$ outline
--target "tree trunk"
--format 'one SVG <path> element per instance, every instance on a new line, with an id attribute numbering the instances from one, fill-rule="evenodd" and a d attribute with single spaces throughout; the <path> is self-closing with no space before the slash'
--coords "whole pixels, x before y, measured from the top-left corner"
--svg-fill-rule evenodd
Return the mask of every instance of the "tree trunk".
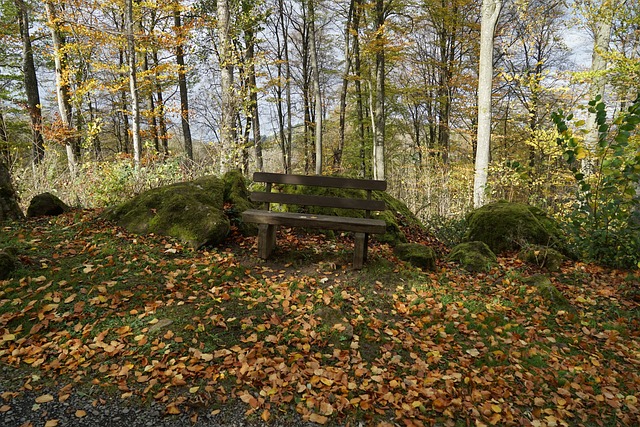
<path id="1" fill-rule="evenodd" d="M 350 47 L 351 39 L 351 35 L 354 31 L 353 18 L 355 7 L 355 0 L 350 0 L 350 4 L 347 19 L 345 31 L 345 58 L 342 81 L 342 86 L 340 94 L 339 109 L 339 133 L 338 144 L 334 152 L 333 161 L 333 166 L 336 171 L 341 171 L 342 154 L 344 150 L 346 118 L 346 101 L 348 86 L 349 74 L 352 64 L 351 51 Z"/>
<path id="2" fill-rule="evenodd" d="M 364 107 L 362 85 L 362 75 L 359 36 L 360 19 L 362 11 L 362 0 L 356 0 L 357 4 L 355 10 L 353 26 L 354 30 L 353 39 L 354 73 L 356 77 L 354 83 L 356 98 L 356 111 L 358 143 L 360 151 L 360 165 L 361 167 L 360 176 L 363 177 L 367 176 L 366 163 L 365 134 L 364 111 Z"/>
<path id="3" fill-rule="evenodd" d="M 314 137 L 315 135 L 315 175 L 321 175 L 323 167 L 323 131 L 322 127 L 323 121 L 323 109 L 322 96 L 320 82 L 320 76 L 318 56 L 316 46 L 317 37 L 315 21 L 315 7 L 314 0 L 308 0 L 310 28 L 310 57 L 312 69 L 312 82 L 315 104 Z"/>
<path id="4" fill-rule="evenodd" d="M 604 54 L 609 51 L 613 17 L 614 12 L 605 8 L 611 5 L 604 1 L 599 12 L 594 18 L 595 22 L 594 47 L 592 55 L 592 63 L 590 69 L 592 76 L 592 80 L 589 89 L 589 95 L 591 100 L 595 100 L 597 97 L 604 98 L 605 87 L 607 78 L 603 73 L 606 69 L 607 65 L 607 61 Z M 597 145 L 599 138 L 599 131 L 596 121 L 596 113 L 588 112 L 586 123 L 587 125 L 587 133 L 584 138 L 584 142 L 587 149 L 594 151 Z M 581 167 L 583 175 L 590 175 L 594 173 L 594 165 L 593 160 L 589 158 L 584 158 Z"/>
<path id="5" fill-rule="evenodd" d="M 253 133 L 253 142 L 256 159 L 256 169 L 261 172 L 264 170 L 259 114 L 258 103 L 258 93 L 256 77 L 255 50 L 255 37 L 253 29 L 245 29 L 246 56 L 245 54 L 247 73 L 247 81 L 249 93 L 249 111 L 251 118 Z"/>
<path id="6" fill-rule="evenodd" d="M 28 108 L 31 123 L 32 135 L 32 158 L 34 163 L 38 164 L 43 160 L 45 155 L 44 140 L 41 132 L 42 118 L 37 78 L 30 35 L 30 27 L 28 11 L 23 0 L 15 0 L 15 4 L 18 10 L 19 16 L 19 25 L 22 42 L 23 57 L 22 58 L 22 69 Z"/>
<path id="7" fill-rule="evenodd" d="M 379 180 L 385 180 L 385 155 L 384 151 L 385 145 L 385 124 L 386 120 L 385 113 L 385 62 L 384 29 L 385 21 L 384 0 L 376 0 L 377 39 L 375 59 L 376 57 L 375 80 L 376 89 L 375 104 L 375 137 L 373 149 L 373 178 Z"/>
<path id="8" fill-rule="evenodd" d="M 155 82 L 158 116 L 158 136 L 161 142 L 163 155 L 166 156 L 169 154 L 168 149 L 168 141 L 167 128 L 165 114 L 165 108 L 163 96 L 163 91 L 158 74 L 159 61 L 157 48 L 153 50 L 153 55 L 155 74 Z"/>
<path id="9" fill-rule="evenodd" d="M 131 107 L 133 119 L 132 130 L 133 151 L 134 159 L 134 166 L 136 170 L 140 167 L 142 150 L 140 138 L 140 125 L 141 119 L 139 103 L 137 77 L 137 72 L 134 29 L 134 23 L 133 0 L 127 0 L 127 43 L 128 47 L 129 85 L 131 100 Z"/>
<path id="10" fill-rule="evenodd" d="M 54 6 L 49 0 L 45 4 L 47 15 L 48 23 L 51 33 L 54 51 L 54 60 L 56 79 L 56 89 L 58 105 L 62 123 L 64 127 L 64 142 L 67 156 L 68 164 L 71 176 L 75 177 L 77 173 L 77 161 L 75 155 L 74 138 L 72 124 L 72 114 L 71 97 L 69 84 L 64 74 L 66 66 L 66 55 L 64 52 L 65 39 L 60 31 L 57 14 Z"/>
<path id="11" fill-rule="evenodd" d="M 230 31 L 230 17 L 229 0 L 219 0 L 217 4 L 219 48 L 221 76 L 221 116 L 220 131 L 221 147 L 222 151 L 220 156 L 222 173 L 239 167 L 239 156 L 236 138 L 236 129 L 235 122 L 236 116 L 233 89 L 234 71 L 234 67 L 232 55 L 232 43 Z"/>
<path id="12" fill-rule="evenodd" d="M 502 5 L 501 0 L 483 0 L 482 6 L 479 71 L 478 90 L 478 124 L 474 182 L 474 207 L 478 208 L 485 204 L 485 191 L 487 180 L 490 151 L 491 127 L 491 102 L 493 75 L 493 58 L 494 36 L 495 29 Z"/>
<path id="13" fill-rule="evenodd" d="M 181 111 L 181 120 L 184 142 L 185 152 L 189 160 L 193 160 L 193 146 L 189 120 L 188 91 L 186 76 L 186 70 L 184 58 L 183 29 L 182 31 L 181 17 L 179 7 L 179 2 L 176 2 L 174 8 L 174 22 L 178 39 L 178 43 L 176 49 L 176 62 L 178 66 L 178 79 L 180 95 Z"/>

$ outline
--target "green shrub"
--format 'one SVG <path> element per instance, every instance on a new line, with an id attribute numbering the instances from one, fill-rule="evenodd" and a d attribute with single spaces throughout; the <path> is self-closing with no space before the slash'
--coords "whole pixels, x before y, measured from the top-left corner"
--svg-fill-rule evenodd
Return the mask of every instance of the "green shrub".
<path id="1" fill-rule="evenodd" d="M 640 266 L 640 228 L 634 219 L 640 204 L 640 137 L 636 126 L 640 123 L 640 96 L 631 106 L 608 123 L 605 104 L 598 97 L 589 103 L 589 110 L 595 114 L 597 128 L 599 132 L 596 147 L 586 147 L 580 135 L 587 132 L 584 121 L 575 121 L 576 133 L 566 124 L 574 118 L 571 114 L 565 116 L 562 111 L 553 114 L 553 119 L 560 134 L 557 142 L 563 149 L 563 156 L 572 171 L 579 188 L 576 204 L 569 217 L 576 248 L 587 258 L 618 267 L 631 267 Z"/>

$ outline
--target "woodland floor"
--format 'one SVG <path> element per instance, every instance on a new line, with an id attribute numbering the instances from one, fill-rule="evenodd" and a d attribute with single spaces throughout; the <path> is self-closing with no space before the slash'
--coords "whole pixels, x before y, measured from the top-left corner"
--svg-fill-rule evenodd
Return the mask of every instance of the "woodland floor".
<path id="1" fill-rule="evenodd" d="M 515 256 L 499 258 L 500 265 L 487 274 L 470 274 L 442 260 L 436 272 L 424 272 L 398 260 L 388 246 L 371 243 L 369 260 L 361 272 L 350 269 L 353 245 L 349 237 L 312 235 L 297 229 L 280 232 L 275 257 L 266 262 L 256 258 L 255 238 L 232 235 L 225 246 L 194 252 L 167 238 L 132 235 L 100 219 L 97 211 L 78 211 L 55 218 L 5 224 L 0 235 L 0 245 L 17 248 L 22 266 L 11 279 L 0 283 L 0 421 L 16 401 L 28 395 L 41 425 L 56 426 L 60 419 L 47 418 L 47 404 L 69 400 L 78 394 L 92 397 L 96 405 L 108 398 L 139 405 L 161 405 L 166 420 L 187 416 L 193 421 L 223 411 L 226 405 L 244 405 L 245 414 L 252 422 L 285 425 L 291 413 L 305 422 L 330 425 L 532 425 L 640 425 L 640 272 L 612 270 L 571 261 L 549 277 L 567 301 L 547 300 L 527 278 L 542 272 L 517 260 Z M 432 244 L 442 256 L 447 249 L 429 236 L 411 231 L 411 240 Z M 87 410 L 70 408 L 72 420 L 87 417 Z"/>

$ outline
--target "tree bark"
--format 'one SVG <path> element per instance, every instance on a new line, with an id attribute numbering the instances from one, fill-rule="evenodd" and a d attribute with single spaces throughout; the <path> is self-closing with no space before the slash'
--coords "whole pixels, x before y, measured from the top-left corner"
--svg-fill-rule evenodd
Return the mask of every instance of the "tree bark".
<path id="1" fill-rule="evenodd" d="M 478 117 L 477 146 L 475 164 L 474 187 L 474 207 L 478 208 L 485 204 L 485 192 L 487 181 L 490 152 L 491 128 L 491 100 L 493 76 L 493 58 L 494 36 L 495 29 L 502 5 L 501 0 L 483 0 L 482 7 L 480 47 L 480 55 L 478 89 Z"/>
<path id="2" fill-rule="evenodd" d="M 590 100 L 595 100 L 597 97 L 604 98 L 606 82 L 606 77 L 603 73 L 607 67 L 607 61 L 604 55 L 609 49 L 611 34 L 614 10 L 607 10 L 606 7 L 613 7 L 609 3 L 603 1 L 597 16 L 592 17 L 595 22 L 594 44 L 592 56 L 592 63 L 590 69 L 592 76 L 592 80 L 590 84 L 589 91 Z M 599 138 L 599 130 L 597 126 L 595 113 L 588 112 L 586 123 L 587 125 L 587 133 L 584 138 L 585 147 L 592 151 L 596 148 Z M 581 169 L 583 174 L 590 175 L 594 173 L 594 164 L 593 160 L 589 158 L 585 158 L 582 162 Z M 618 2 L 613 1 L 614 5 Z"/>
<path id="3" fill-rule="evenodd" d="M 129 87 L 131 99 L 131 107 L 133 119 L 132 128 L 133 153 L 134 157 L 134 166 L 136 170 L 140 167 L 142 150 L 140 138 L 140 121 L 141 123 L 138 92 L 135 38 L 134 29 L 134 23 L 133 0 L 127 0 L 127 12 L 126 16 L 127 22 L 127 38 L 129 74 Z"/>
<path id="4" fill-rule="evenodd" d="M 230 33 L 230 17 L 229 0 L 218 0 L 217 5 L 219 48 L 221 76 L 221 116 L 220 131 L 221 147 L 222 151 L 220 156 L 221 162 L 221 172 L 223 173 L 239 167 L 239 155 L 236 138 L 236 127 L 235 123 L 236 115 L 236 110 L 233 89 L 234 73 L 234 69 L 231 34 Z"/>
<path id="5" fill-rule="evenodd" d="M 182 28 L 181 17 L 179 7 L 179 1 L 174 4 L 174 22 L 178 39 L 178 43 L 176 47 L 176 62 L 178 66 L 178 79 L 180 95 L 181 111 L 181 120 L 184 142 L 185 152 L 189 160 L 193 160 L 193 146 L 192 137 L 190 129 L 189 113 L 188 92 L 186 77 L 186 71 L 184 55 L 183 33 Z"/>
<path id="6" fill-rule="evenodd" d="M 376 0 L 376 37 L 377 41 L 375 59 L 376 64 L 375 71 L 375 84 L 376 88 L 375 105 L 375 134 L 373 150 L 373 178 L 379 180 L 385 180 L 385 155 L 384 151 L 385 145 L 385 124 L 386 120 L 385 113 L 385 50 L 384 33 L 385 19 L 384 0 Z"/>
<path id="7" fill-rule="evenodd" d="M 264 170 L 260 124 L 258 104 L 258 93 L 256 77 L 255 50 L 255 36 L 253 28 L 247 28 L 245 31 L 246 54 L 245 55 L 247 72 L 247 81 L 249 93 L 249 112 L 251 116 L 251 120 L 253 131 L 253 142 L 256 160 L 256 169 L 261 172 Z"/>
<path id="8" fill-rule="evenodd" d="M 352 58 L 350 46 L 352 36 L 350 35 L 354 32 L 353 23 L 353 18 L 355 7 L 355 0 L 350 0 L 350 3 L 345 30 L 345 59 L 342 80 L 342 86 L 340 94 L 339 109 L 339 131 L 338 144 L 334 152 L 333 161 L 333 166 L 336 171 L 341 171 L 341 165 L 344 148 L 345 138 L 346 114 L 346 101 L 350 71 L 352 66 Z"/>
<path id="9" fill-rule="evenodd" d="M 158 74 L 159 61 L 157 49 L 154 49 L 153 54 L 155 73 L 155 83 L 157 103 L 158 125 L 158 138 L 161 140 L 162 152 L 166 157 L 169 153 L 168 148 L 168 141 L 167 128 L 165 114 L 165 108 L 163 96 L 163 91 Z"/>
<path id="10" fill-rule="evenodd" d="M 34 60 L 30 34 L 30 26 L 28 10 L 23 0 L 15 0 L 15 4 L 19 14 L 19 25 L 22 42 L 23 57 L 22 58 L 22 69 L 28 108 L 31 123 L 32 135 L 32 159 L 35 164 L 39 164 L 43 160 L 45 155 L 44 140 L 41 132 L 42 122 L 41 105 L 40 101 L 37 77 Z"/>
<path id="11" fill-rule="evenodd" d="M 56 79 L 56 91 L 59 110 L 65 133 L 64 137 L 64 141 L 68 164 L 71 176 L 75 177 L 77 173 L 77 161 L 75 154 L 74 140 L 72 122 L 72 114 L 71 97 L 69 83 L 65 75 L 66 67 L 66 55 L 64 52 L 65 39 L 59 28 L 57 13 L 55 7 L 51 1 L 47 1 L 45 4 L 49 26 L 51 33 L 54 51 L 54 59 Z"/>
<path id="12" fill-rule="evenodd" d="M 308 0 L 310 28 L 310 57 L 312 69 L 312 82 L 315 104 L 314 136 L 315 142 L 315 175 L 321 175 L 323 167 L 323 131 L 322 127 L 323 121 L 323 107 L 318 56 L 316 44 L 317 38 L 315 19 L 315 7 L 314 0 Z"/>

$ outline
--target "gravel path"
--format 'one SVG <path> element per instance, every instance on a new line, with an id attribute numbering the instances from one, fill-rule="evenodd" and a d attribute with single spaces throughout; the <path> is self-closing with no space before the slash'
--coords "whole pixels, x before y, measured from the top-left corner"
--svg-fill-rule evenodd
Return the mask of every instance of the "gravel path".
<path id="1" fill-rule="evenodd" d="M 166 416 L 164 412 L 165 406 L 154 403 L 144 406 L 135 405 L 117 398 L 105 397 L 98 399 L 72 392 L 69 398 L 63 402 L 59 402 L 57 398 L 49 402 L 37 404 L 36 398 L 48 393 L 57 397 L 57 390 L 39 390 L 38 392 L 28 391 L 9 399 L 0 399 L 0 427 L 60 427 L 64 426 L 85 427 L 108 427 L 112 426 L 141 427 L 168 426 L 175 427 L 221 426 L 232 427 L 251 426 L 249 427 L 270 426 L 313 427 L 317 424 L 305 422 L 296 414 L 284 417 L 265 424 L 255 414 L 249 419 L 245 416 L 246 406 L 240 403 L 229 403 L 214 415 L 203 408 L 199 412 L 195 424 L 190 418 L 191 414 L 183 414 Z M 0 397 L 4 392 L 0 388 Z"/>

